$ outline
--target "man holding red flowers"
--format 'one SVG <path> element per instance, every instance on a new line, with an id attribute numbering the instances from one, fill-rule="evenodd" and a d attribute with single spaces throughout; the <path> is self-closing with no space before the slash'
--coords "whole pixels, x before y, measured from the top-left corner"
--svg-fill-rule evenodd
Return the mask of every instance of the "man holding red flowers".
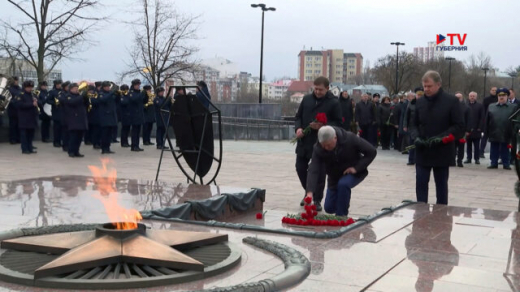
<path id="1" fill-rule="evenodd" d="M 454 96 L 444 91 L 441 87 L 442 81 L 439 73 L 435 71 L 427 71 L 422 78 L 422 83 L 424 90 L 424 98 L 417 99 L 415 111 L 415 122 L 418 132 L 418 136 L 415 142 L 416 148 L 416 193 L 417 201 L 428 203 L 428 186 L 432 169 L 435 181 L 437 204 L 448 204 L 448 189 L 449 167 L 455 165 L 455 146 L 454 139 L 445 138 L 441 143 L 434 143 L 429 146 L 424 144 L 424 141 L 437 137 L 458 137 L 463 135 L 464 131 L 464 122 L 459 100 Z"/>
<path id="2" fill-rule="evenodd" d="M 342 121 L 341 108 L 337 99 L 329 90 L 329 80 L 325 77 L 319 77 L 315 79 L 313 92 L 303 97 L 295 117 L 295 125 L 297 142 L 296 153 L 296 170 L 300 181 L 303 188 L 306 189 L 307 183 L 307 174 L 313 151 L 313 147 L 316 143 L 318 130 L 324 125 L 324 120 L 329 125 L 340 126 Z M 317 207 L 318 211 L 322 211 L 321 202 L 323 198 L 323 192 L 325 185 L 325 171 L 320 171 L 318 177 L 318 185 L 314 195 L 314 203 Z M 304 206 L 303 199 L 299 205 Z"/>

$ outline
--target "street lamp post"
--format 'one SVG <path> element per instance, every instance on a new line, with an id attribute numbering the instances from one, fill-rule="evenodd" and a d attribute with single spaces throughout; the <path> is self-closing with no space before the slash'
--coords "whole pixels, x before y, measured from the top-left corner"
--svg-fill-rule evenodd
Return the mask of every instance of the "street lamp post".
<path id="1" fill-rule="evenodd" d="M 403 45 L 404 47 L 405 43 L 397 42 L 392 42 L 391 45 L 396 45 L 397 49 L 396 60 L 396 73 L 395 90 L 395 94 L 398 94 L 398 76 L 399 68 L 398 64 L 399 58 L 399 46 L 402 45 Z"/>
<path id="2" fill-rule="evenodd" d="M 451 92 L 451 62 L 456 59 L 452 57 L 446 57 L 445 59 L 449 61 L 449 77 L 448 92 Z"/>
<path id="3" fill-rule="evenodd" d="M 519 75 L 517 73 L 511 72 L 510 74 L 509 72 L 509 76 L 512 78 L 512 82 L 511 89 L 514 89 L 514 82 L 515 78 Z"/>
<path id="4" fill-rule="evenodd" d="M 273 11 L 277 10 L 273 7 L 271 7 L 267 8 L 265 4 L 251 4 L 251 7 L 256 8 L 261 8 L 262 10 L 262 17 L 261 38 L 261 47 L 260 68 L 260 79 L 259 98 L 259 102 L 261 105 L 262 101 L 262 93 L 263 63 L 263 50 L 264 30 L 264 12 L 267 11 Z"/>
<path id="5" fill-rule="evenodd" d="M 484 78 L 484 82 L 483 97 L 486 96 L 486 83 L 487 71 L 490 69 L 486 67 L 485 68 L 481 68 L 481 70 L 484 70 L 485 74 Z"/>

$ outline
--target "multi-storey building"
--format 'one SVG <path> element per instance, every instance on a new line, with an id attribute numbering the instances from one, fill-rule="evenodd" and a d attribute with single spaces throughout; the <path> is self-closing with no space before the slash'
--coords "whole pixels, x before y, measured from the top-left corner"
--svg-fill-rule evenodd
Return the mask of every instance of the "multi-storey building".
<path id="1" fill-rule="evenodd" d="M 300 81 L 311 81 L 320 76 L 325 76 L 332 82 L 343 82 L 343 83 L 357 75 L 361 74 L 362 70 L 363 58 L 360 53 L 344 53 L 342 49 L 331 50 L 313 51 L 312 48 L 308 51 L 301 51 L 298 55 L 298 73 Z"/>

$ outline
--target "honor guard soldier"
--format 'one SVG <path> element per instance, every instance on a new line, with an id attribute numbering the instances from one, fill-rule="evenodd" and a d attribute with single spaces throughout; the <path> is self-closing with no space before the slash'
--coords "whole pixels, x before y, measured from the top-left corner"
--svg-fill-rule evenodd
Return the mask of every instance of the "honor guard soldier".
<path id="1" fill-rule="evenodd" d="M 52 107 L 51 111 L 52 115 L 53 127 L 53 147 L 61 147 L 61 115 L 59 105 L 58 97 L 62 90 L 62 81 L 58 79 L 53 81 L 53 89 L 49 93 L 46 100 L 46 103 L 51 105 Z"/>
<path id="2" fill-rule="evenodd" d="M 130 131 L 131 121 L 129 103 L 129 86 L 125 84 L 120 86 L 121 96 L 121 116 L 120 114 L 121 120 L 121 148 L 128 148 L 131 146 L 128 142 L 128 138 Z"/>
<path id="3" fill-rule="evenodd" d="M 144 105 L 147 101 L 147 96 L 140 91 L 140 85 L 141 83 L 139 79 L 134 79 L 132 82 L 132 87 L 129 93 L 129 105 L 131 128 L 131 151 L 143 151 L 143 149 L 139 148 L 139 136 L 141 127 L 144 122 Z"/>
<path id="4" fill-rule="evenodd" d="M 112 154 L 116 152 L 110 151 L 110 144 L 112 140 L 113 127 L 117 127 L 117 117 L 115 97 L 113 91 L 110 91 L 111 83 L 105 80 L 102 85 L 102 90 L 99 96 L 99 101 L 100 105 L 99 109 L 100 113 L 100 123 L 102 131 L 101 146 L 102 154 Z"/>
<path id="5" fill-rule="evenodd" d="M 117 124 L 116 125 L 113 129 L 112 132 L 112 143 L 119 143 L 118 139 L 117 141 L 118 135 L 118 125 L 121 120 L 121 91 L 117 90 L 119 91 L 114 92 L 116 107 Z"/>
<path id="6" fill-rule="evenodd" d="M 38 113 L 39 109 L 37 96 L 33 94 L 34 82 L 32 81 L 25 81 L 23 84 L 23 91 L 16 98 L 17 117 L 19 118 L 19 127 L 22 153 L 27 154 L 36 153 L 32 144 L 35 130 L 37 126 Z"/>
<path id="7" fill-rule="evenodd" d="M 96 92 L 99 94 L 101 92 L 102 88 L 102 83 L 104 82 L 100 81 L 96 81 L 95 84 Z"/>
<path id="8" fill-rule="evenodd" d="M 9 139 L 11 144 L 15 144 L 20 143 L 19 129 L 18 124 L 19 121 L 18 112 L 16 108 L 16 102 L 15 97 L 20 95 L 23 92 L 19 85 L 19 80 L 17 76 L 12 77 L 12 82 L 8 89 L 12 97 L 11 104 L 7 109 L 9 122 Z"/>
<path id="9" fill-rule="evenodd" d="M 41 136 L 42 142 L 46 143 L 50 142 L 50 131 L 51 117 L 46 114 L 43 109 L 44 104 L 46 103 L 47 97 L 49 95 L 48 88 L 48 83 L 45 81 L 43 81 L 39 83 L 38 102 L 40 110 L 41 130 Z"/>
<path id="10" fill-rule="evenodd" d="M 68 130 L 66 121 L 64 117 L 65 116 L 63 104 L 64 101 L 69 92 L 70 81 L 67 81 L 62 84 L 62 90 L 58 98 L 60 110 L 60 114 L 62 139 L 62 150 L 66 152 L 68 152 L 68 146 L 69 142 L 68 135 Z"/>
<path id="11" fill-rule="evenodd" d="M 66 96 L 63 102 L 65 123 L 67 124 L 69 137 L 68 153 L 69 157 L 83 157 L 84 155 L 80 154 L 79 150 L 84 133 L 88 128 L 87 110 L 84 103 L 85 97 L 79 94 L 78 89 L 78 84 L 74 83 L 70 85 L 69 93 Z"/>
<path id="12" fill-rule="evenodd" d="M 89 126 L 88 128 L 90 141 L 92 144 L 94 149 L 101 149 L 101 136 L 100 115 L 99 92 L 97 91 L 95 86 L 89 85 L 88 88 L 87 96 L 90 100 L 91 106 L 90 110 L 88 110 L 88 120 Z"/>
<path id="13" fill-rule="evenodd" d="M 169 113 L 171 106 L 171 98 L 164 97 L 165 89 L 162 87 L 158 87 L 156 90 L 156 96 L 154 100 L 155 117 L 157 121 L 156 136 L 157 149 L 170 149 L 166 146 L 164 146 L 164 137 L 167 130 L 168 121 L 170 117 Z"/>
<path id="14" fill-rule="evenodd" d="M 155 144 L 151 142 L 151 134 L 153 127 L 154 122 L 155 124 L 155 113 L 154 104 L 155 94 L 152 93 L 152 88 L 149 84 L 143 87 L 146 98 L 146 102 L 144 106 L 144 114 L 143 137 L 143 144 L 147 146 Z"/>

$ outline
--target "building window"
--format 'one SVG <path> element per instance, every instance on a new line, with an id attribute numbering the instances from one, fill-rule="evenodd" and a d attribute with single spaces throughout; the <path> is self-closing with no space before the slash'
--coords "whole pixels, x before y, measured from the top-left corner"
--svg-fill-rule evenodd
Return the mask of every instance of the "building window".
<path id="1" fill-rule="evenodd" d="M 315 60 L 318 61 L 322 58 L 320 57 L 315 57 Z"/>
<path id="2" fill-rule="evenodd" d="M 311 63 L 307 63 L 306 66 L 307 67 L 312 67 L 312 64 Z"/>
<path id="3" fill-rule="evenodd" d="M 315 70 L 316 75 L 317 74 L 320 74 L 321 72 L 321 70 Z"/>
<path id="4" fill-rule="evenodd" d="M 352 75 L 350 76 L 354 75 L 354 72 L 351 71 L 349 75 Z"/>
<path id="5" fill-rule="evenodd" d="M 307 61 L 311 61 L 312 59 L 312 57 L 307 57 Z"/>

